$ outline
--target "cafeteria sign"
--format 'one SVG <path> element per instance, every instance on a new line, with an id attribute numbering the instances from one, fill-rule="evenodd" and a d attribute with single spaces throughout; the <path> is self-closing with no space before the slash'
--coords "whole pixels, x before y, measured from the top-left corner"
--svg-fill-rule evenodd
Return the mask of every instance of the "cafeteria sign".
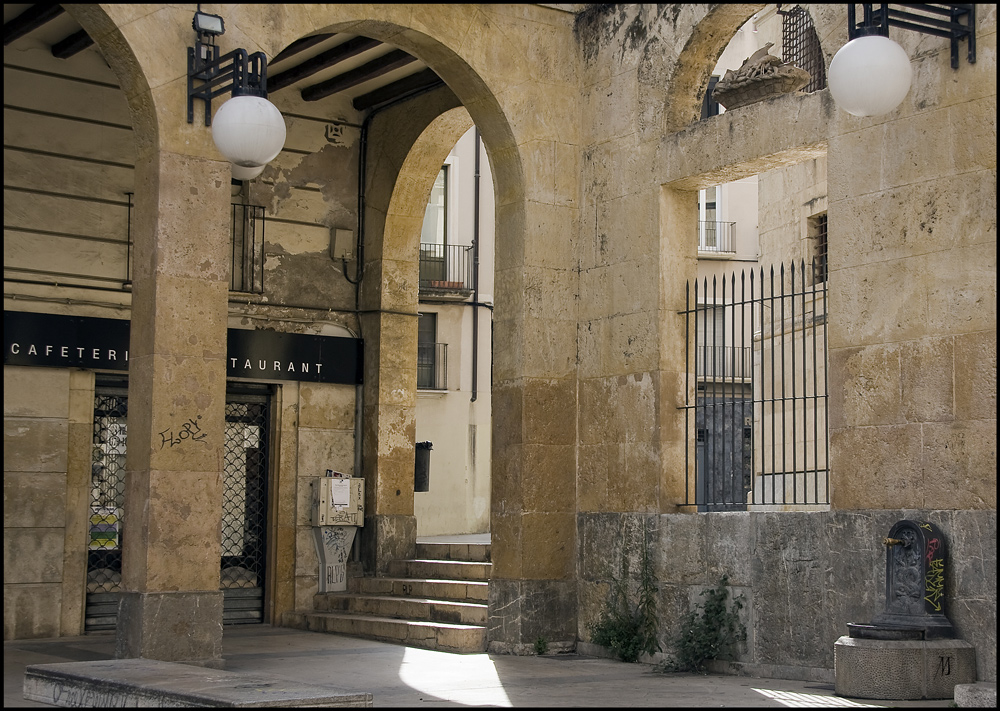
<path id="1" fill-rule="evenodd" d="M 125 320 L 4 311 L 4 365 L 11 365 L 127 371 L 130 322 Z M 363 340 L 353 338 L 283 333 L 261 330 L 229 329 L 227 339 L 227 377 L 267 380 L 288 380 L 329 383 L 358 384 L 362 382 Z"/>

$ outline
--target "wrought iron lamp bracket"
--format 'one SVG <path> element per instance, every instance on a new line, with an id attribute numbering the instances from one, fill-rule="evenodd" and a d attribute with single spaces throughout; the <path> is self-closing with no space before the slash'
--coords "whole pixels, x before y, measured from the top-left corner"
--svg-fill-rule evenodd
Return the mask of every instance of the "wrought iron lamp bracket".
<path id="1" fill-rule="evenodd" d="M 956 70 L 959 65 L 959 42 L 964 39 L 968 41 L 968 60 L 970 64 L 976 62 L 975 39 L 975 4 L 902 4 L 897 6 L 905 9 L 890 8 L 889 4 L 861 4 L 864 20 L 856 22 L 856 4 L 852 3 L 848 5 L 848 28 L 849 40 L 870 35 L 880 35 L 888 37 L 890 26 L 951 39 L 951 67 Z M 909 11 L 915 9 L 931 14 L 925 15 Z"/>
<path id="2" fill-rule="evenodd" d="M 239 48 L 221 56 L 215 43 L 205 43 L 200 35 L 193 48 L 188 47 L 187 117 L 188 123 L 193 123 L 195 98 L 205 102 L 205 126 L 211 126 L 211 103 L 213 98 L 230 91 L 232 96 L 249 95 L 267 98 L 267 65 L 266 56 L 262 51 L 250 55 L 245 49 Z M 202 82 L 196 87 L 195 80 Z"/>

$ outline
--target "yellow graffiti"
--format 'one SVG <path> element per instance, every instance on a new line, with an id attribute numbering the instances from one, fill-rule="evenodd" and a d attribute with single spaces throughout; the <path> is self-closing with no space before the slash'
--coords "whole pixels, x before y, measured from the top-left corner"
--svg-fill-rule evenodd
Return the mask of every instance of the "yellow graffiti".
<path id="1" fill-rule="evenodd" d="M 940 612 L 942 608 L 942 599 L 944 595 L 944 563 L 942 559 L 934 559 L 929 563 L 925 581 L 925 589 L 928 594 L 924 598 L 936 611 Z"/>
<path id="2" fill-rule="evenodd" d="M 920 526 L 918 527 L 928 530 L 932 530 L 931 524 L 927 523 L 922 523 L 918 525 Z"/>

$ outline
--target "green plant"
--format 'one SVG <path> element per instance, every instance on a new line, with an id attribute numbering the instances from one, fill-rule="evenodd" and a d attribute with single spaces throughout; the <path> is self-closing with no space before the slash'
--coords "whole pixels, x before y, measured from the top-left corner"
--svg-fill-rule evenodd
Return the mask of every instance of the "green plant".
<path id="1" fill-rule="evenodd" d="M 544 637 L 540 636 L 534 641 L 534 650 L 537 655 L 544 655 L 548 650 L 548 642 Z"/>
<path id="2" fill-rule="evenodd" d="M 733 599 L 731 605 L 727 605 L 728 593 L 728 576 L 723 576 L 717 586 L 706 590 L 701 593 L 706 599 L 703 605 L 697 605 L 682 618 L 680 631 L 674 641 L 675 652 L 674 657 L 658 665 L 660 671 L 704 671 L 706 660 L 715 659 L 731 650 L 735 643 L 746 641 L 746 629 L 738 615 L 743 606 L 743 595 Z"/>
<path id="3" fill-rule="evenodd" d="M 656 597 L 657 589 L 653 578 L 652 565 L 649 553 L 649 537 L 648 526 L 644 524 L 642 534 L 642 544 L 639 563 L 639 578 L 637 582 L 638 600 L 634 602 L 630 594 L 629 555 L 630 546 L 626 543 L 623 547 L 620 576 L 612 579 L 609 597 L 598 621 L 589 626 L 592 642 L 613 650 L 623 662 L 636 662 L 642 653 L 651 654 L 661 649 L 656 635 L 659 624 L 656 608 Z"/>

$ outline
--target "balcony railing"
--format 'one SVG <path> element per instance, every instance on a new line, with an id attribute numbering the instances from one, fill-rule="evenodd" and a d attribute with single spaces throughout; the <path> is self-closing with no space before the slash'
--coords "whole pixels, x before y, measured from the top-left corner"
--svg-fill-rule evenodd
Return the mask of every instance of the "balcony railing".
<path id="1" fill-rule="evenodd" d="M 699 251 L 715 253 L 735 253 L 733 236 L 735 231 L 735 222 L 704 221 L 699 221 Z"/>
<path id="2" fill-rule="evenodd" d="M 473 250 L 472 246 L 421 243 L 419 257 L 419 290 L 424 291 L 472 291 L 474 287 L 473 280 Z"/>
<path id="3" fill-rule="evenodd" d="M 441 343 L 427 343 L 417 345 L 417 389 L 442 390 L 447 390 L 447 344 Z"/>
<path id="4" fill-rule="evenodd" d="M 736 378 L 749 379 L 752 374 L 752 347 L 720 346 L 698 346 L 696 350 L 697 366 L 698 373 L 708 379 L 729 378 Z"/>

